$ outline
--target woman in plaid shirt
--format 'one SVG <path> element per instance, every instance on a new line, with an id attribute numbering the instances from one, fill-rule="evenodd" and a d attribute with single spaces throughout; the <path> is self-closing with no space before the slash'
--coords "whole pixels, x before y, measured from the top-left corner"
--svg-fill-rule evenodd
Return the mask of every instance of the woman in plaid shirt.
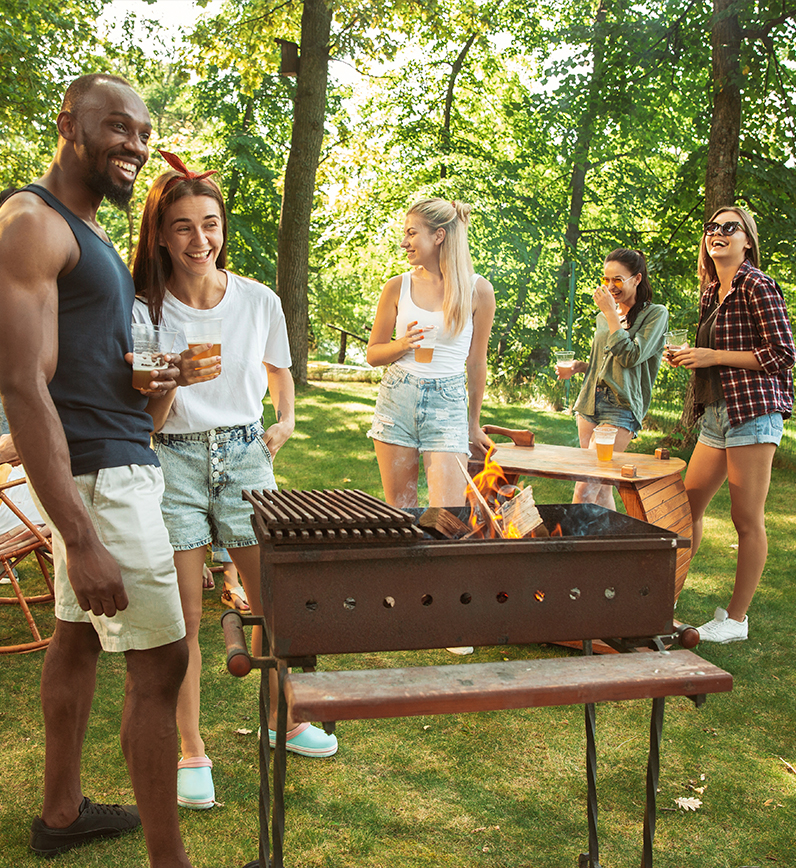
<path id="1" fill-rule="evenodd" d="M 738 534 L 738 554 L 734 590 L 726 610 L 718 606 L 713 619 L 699 628 L 701 640 L 722 643 L 745 640 L 748 635 L 747 611 L 760 580 L 767 556 L 764 506 L 769 488 L 773 456 L 782 436 L 783 420 L 790 417 L 793 405 L 794 342 L 783 295 L 777 283 L 758 269 L 759 252 L 757 227 L 751 215 L 740 207 L 720 208 L 705 226 L 699 253 L 699 273 L 702 291 L 696 347 L 685 347 L 669 356 L 670 363 L 694 370 L 695 408 L 701 419 L 701 432 L 687 470 L 685 483 L 693 518 L 692 553 L 696 553 L 701 541 L 704 511 L 726 478 L 729 482 L 732 519 Z"/>

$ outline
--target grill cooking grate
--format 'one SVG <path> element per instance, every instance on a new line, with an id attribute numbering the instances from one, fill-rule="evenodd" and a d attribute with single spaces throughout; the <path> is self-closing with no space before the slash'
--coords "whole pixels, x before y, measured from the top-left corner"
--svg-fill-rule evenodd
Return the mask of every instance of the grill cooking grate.
<path id="1" fill-rule="evenodd" d="M 413 523 L 414 517 L 359 490 L 314 490 L 310 491 L 288 490 L 279 491 L 259 490 L 243 492 L 243 497 L 253 505 L 266 539 L 275 543 L 330 542 L 411 542 L 424 537 L 423 531 Z"/>

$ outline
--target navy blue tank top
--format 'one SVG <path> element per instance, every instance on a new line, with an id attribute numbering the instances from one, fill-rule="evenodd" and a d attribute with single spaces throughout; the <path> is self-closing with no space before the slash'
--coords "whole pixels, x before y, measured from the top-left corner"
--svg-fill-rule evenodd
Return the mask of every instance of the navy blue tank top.
<path id="1" fill-rule="evenodd" d="M 36 194 L 66 220 L 80 248 L 80 260 L 71 272 L 58 280 L 59 311 L 58 318 L 59 349 L 57 367 L 49 386 L 50 393 L 63 425 L 71 458 L 72 475 L 78 475 L 106 468 L 129 465 L 159 465 L 150 445 L 151 418 L 145 410 L 147 399 L 132 387 L 132 370 L 123 355 L 133 350 L 131 329 L 134 286 L 130 272 L 112 245 L 101 238 L 42 186 L 31 184 L 23 190 Z"/>

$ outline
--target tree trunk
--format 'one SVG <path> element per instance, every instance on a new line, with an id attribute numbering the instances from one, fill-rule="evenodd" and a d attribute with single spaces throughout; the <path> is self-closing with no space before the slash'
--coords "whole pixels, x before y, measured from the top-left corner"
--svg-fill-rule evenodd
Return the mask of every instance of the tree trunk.
<path id="1" fill-rule="evenodd" d="M 718 209 L 732 205 L 734 201 L 741 125 L 740 52 L 742 35 L 737 14 L 737 0 L 713 0 L 713 14 L 711 22 L 711 32 L 713 91 L 713 104 L 705 187 L 705 220 L 709 219 Z M 681 418 L 666 439 L 667 444 L 688 447 L 695 441 L 697 420 L 694 415 L 694 383 L 693 375 L 686 391 Z"/>
<path id="2" fill-rule="evenodd" d="M 466 56 L 475 40 L 477 34 L 473 32 L 464 45 L 453 64 L 447 87 L 444 109 L 444 116 L 442 136 L 442 150 L 445 155 L 449 154 L 451 149 L 451 118 L 454 95 L 455 83 L 464 63 Z M 440 170 L 440 178 L 445 179 L 448 175 L 448 167 L 446 163 L 442 163 Z"/>
<path id="3" fill-rule="evenodd" d="M 705 188 L 705 220 L 709 219 L 716 210 L 733 204 L 735 191 L 741 123 L 741 82 L 740 59 L 741 35 L 737 11 L 738 7 L 737 0 L 713 0 L 713 15 L 711 23 L 712 66 L 713 74 L 713 107 Z"/>
<path id="4" fill-rule="evenodd" d="M 282 302 L 291 349 L 293 378 L 300 383 L 307 383 L 308 333 L 308 284 L 310 223 L 315 187 L 316 172 L 319 161 L 324 131 L 331 11 L 323 0 L 304 0 L 301 25 L 300 66 L 297 82 L 290 154 L 287 163 L 278 237 L 277 264 L 277 290 Z"/>
<path id="5" fill-rule="evenodd" d="M 605 24 L 607 13 L 607 4 L 600 0 L 595 17 L 592 41 L 592 51 L 594 60 L 592 74 L 587 87 L 588 98 L 577 132 L 577 140 L 573 151 L 570 187 L 570 205 L 567 225 L 564 236 L 565 245 L 561 264 L 558 271 L 557 288 L 547 320 L 547 325 L 552 337 L 557 337 L 561 324 L 567 321 L 563 315 L 569 295 L 570 272 L 580 235 L 580 220 L 583 208 L 587 173 L 590 167 L 589 154 L 594 131 L 594 122 L 601 108 L 601 96 L 605 64 L 605 45 L 606 41 Z M 546 353 L 548 348 L 540 348 Z"/>

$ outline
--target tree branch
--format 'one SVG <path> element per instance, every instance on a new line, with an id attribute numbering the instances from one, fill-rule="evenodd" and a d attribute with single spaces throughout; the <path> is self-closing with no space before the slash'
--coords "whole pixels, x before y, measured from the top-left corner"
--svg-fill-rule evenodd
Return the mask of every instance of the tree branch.
<path id="1" fill-rule="evenodd" d="M 759 39 L 763 39 L 770 34 L 771 30 L 788 20 L 796 18 L 796 8 L 783 11 L 781 15 L 776 18 L 768 20 L 765 24 L 760 27 L 754 28 L 745 28 L 741 30 L 741 37 L 754 40 Z"/>

